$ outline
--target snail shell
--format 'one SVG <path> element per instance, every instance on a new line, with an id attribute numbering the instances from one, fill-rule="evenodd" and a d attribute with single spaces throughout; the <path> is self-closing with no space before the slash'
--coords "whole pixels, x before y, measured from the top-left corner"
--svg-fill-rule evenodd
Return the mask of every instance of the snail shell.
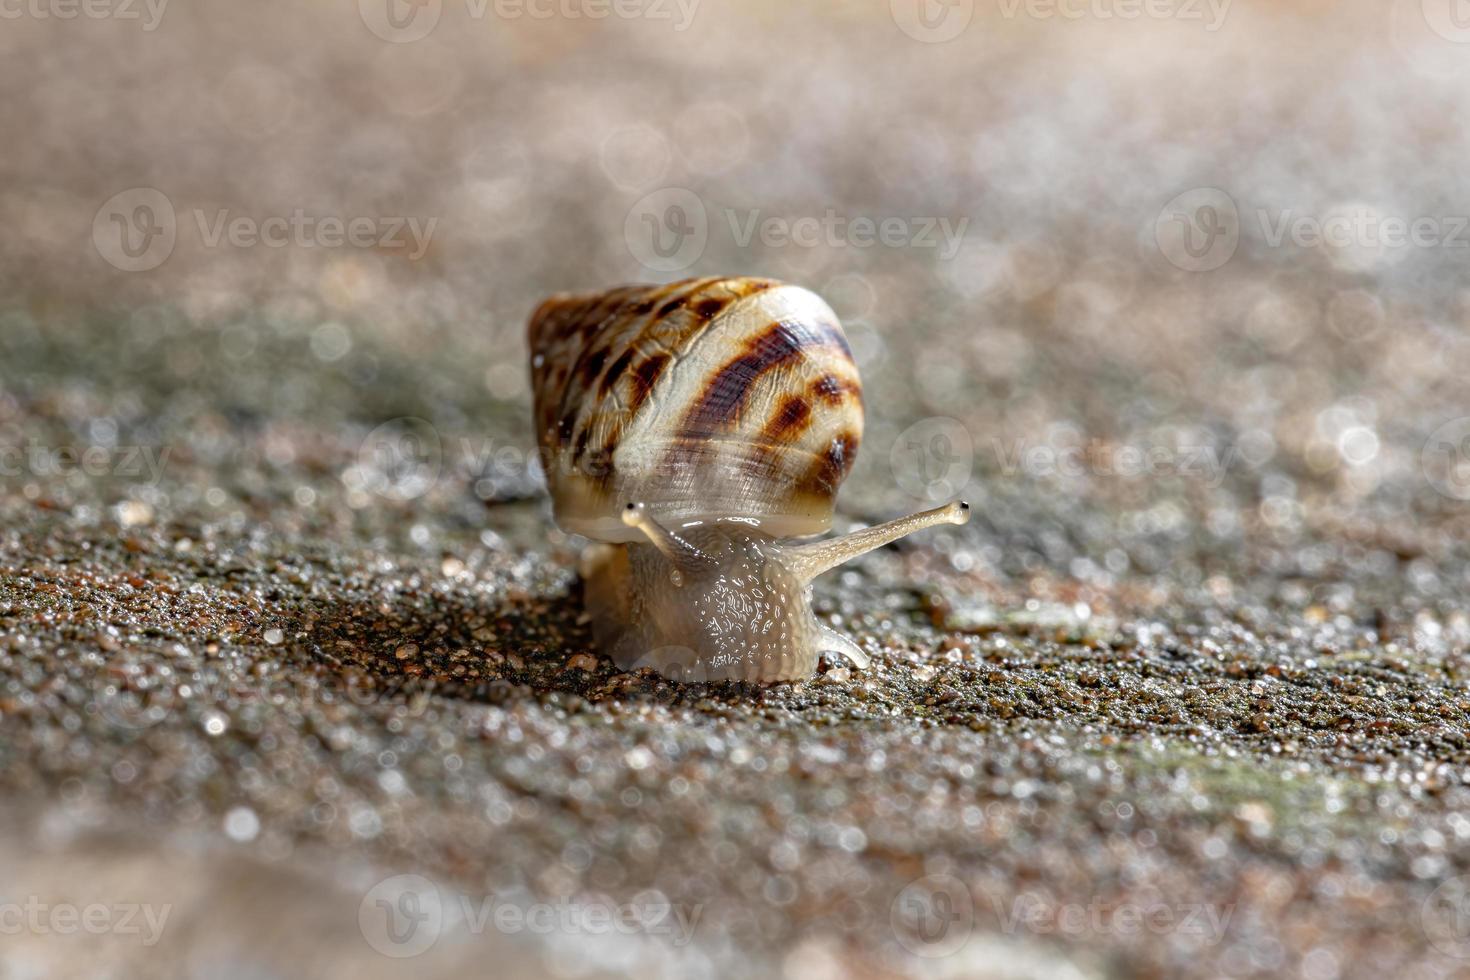
<path id="1" fill-rule="evenodd" d="M 832 309 L 810 291 L 763 278 L 702 278 L 661 286 L 628 286 L 594 295 L 556 295 L 539 306 L 529 326 L 535 422 L 557 522 L 565 529 L 599 540 L 582 556 L 583 597 L 600 646 L 625 671 L 649 665 L 669 677 L 689 681 L 739 680 L 765 682 L 809 678 L 823 652 L 844 656 L 862 667 L 869 663 L 860 646 L 817 619 L 809 603 L 811 580 L 839 564 L 922 528 L 968 520 L 967 506 L 959 503 L 897 519 L 832 540 L 792 541 L 829 528 L 838 487 L 850 469 L 863 432 L 860 378 Z"/>
<path id="2" fill-rule="evenodd" d="M 722 519 L 748 519 L 777 537 L 815 534 L 830 527 L 836 491 L 852 466 L 863 432 L 860 377 L 841 327 L 830 307 L 811 291 L 767 278 L 695 278 L 667 285 L 628 286 L 601 293 L 552 296 L 535 311 L 529 330 L 536 427 L 558 524 L 566 530 L 611 543 L 644 540 L 621 519 L 628 501 L 642 501 L 650 518 L 667 525 Z"/>

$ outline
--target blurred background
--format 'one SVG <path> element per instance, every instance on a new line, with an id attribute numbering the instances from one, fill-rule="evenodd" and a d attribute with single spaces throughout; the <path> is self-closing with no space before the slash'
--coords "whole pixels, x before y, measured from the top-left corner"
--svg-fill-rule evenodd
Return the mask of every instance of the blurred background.
<path id="1" fill-rule="evenodd" d="M 822 292 L 847 323 L 875 409 L 857 486 L 883 482 L 884 447 L 916 416 L 957 418 L 991 467 L 1015 441 L 1211 447 L 1230 483 L 1188 506 L 1256 504 L 1270 526 L 1441 503 L 1419 476 L 1419 448 L 1440 422 L 1458 415 L 1465 232 L 1459 171 L 1466 137 L 1457 109 L 1465 40 L 1433 4 L 1185 2 L 1113 9 L 1109 0 L 804 5 L 695 3 L 531 2 L 265 5 L 58 9 L 37 0 L 8 14 L 0 45 L 23 96 L 5 104 L 3 239 L 9 360 L 41 345 L 107 364 L 87 379 L 154 388 L 167 398 L 112 417 L 120 432 L 186 415 L 192 442 L 231 428 L 223 409 L 293 420 L 342 413 L 363 424 L 402 414 L 527 445 L 524 319 L 546 292 L 715 272 L 782 276 Z M 1166 540 L 1208 522 L 1161 511 Z M 347 386 L 357 399 L 323 397 Z"/>
<path id="2" fill-rule="evenodd" d="M 705 974 L 1032 976 L 1450 976 L 1470 968 L 1464 807 L 1470 413 L 1466 398 L 1470 14 L 1458 0 L 872 0 L 798 4 L 743 0 L 0 0 L 0 230 L 0 760 L 8 814 L 0 903 L 85 902 L 82 891 L 176 906 L 160 944 L 56 943 L 56 928 L 0 935 L 0 976 L 121 976 L 454 975 L 494 954 L 508 975 Z M 814 288 L 840 313 L 863 373 L 868 429 L 839 523 L 873 521 L 963 492 L 977 520 L 864 564 L 819 589 L 819 605 L 891 657 L 874 680 L 821 680 L 836 692 L 679 692 L 595 662 L 575 606 L 574 541 L 554 529 L 532 450 L 524 322 L 546 293 L 714 274 L 768 275 Z M 437 911 L 435 948 L 409 953 L 372 913 L 431 914 L 399 873 L 435 877 L 439 891 L 706 909 L 692 944 L 609 945 L 579 933 L 473 928 Z M 1102 893 L 1113 903 L 1233 910 L 1229 929 L 1027 928 L 992 912 L 1029 895 L 1086 908 Z M 964 885 L 969 944 L 944 949 L 899 929 L 906 887 L 934 876 L 914 907 L 936 916 Z M 866 757 L 944 767 L 942 793 Z"/>

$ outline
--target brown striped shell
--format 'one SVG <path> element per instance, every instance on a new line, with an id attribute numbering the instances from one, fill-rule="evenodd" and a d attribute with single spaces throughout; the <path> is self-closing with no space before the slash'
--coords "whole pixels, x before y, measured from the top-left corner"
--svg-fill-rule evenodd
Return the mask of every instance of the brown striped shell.
<path id="1" fill-rule="evenodd" d="M 840 324 L 829 306 L 809 290 L 768 279 L 738 277 L 692 279 L 672 284 L 627 286 L 595 294 L 552 296 L 537 309 L 528 327 L 535 423 L 558 524 L 566 530 L 609 542 L 642 540 L 620 517 L 630 500 L 645 503 L 652 518 L 672 526 L 718 519 L 749 519 L 775 537 L 816 534 L 830 527 L 836 491 L 851 467 L 862 436 L 863 416 L 859 375 Z"/>

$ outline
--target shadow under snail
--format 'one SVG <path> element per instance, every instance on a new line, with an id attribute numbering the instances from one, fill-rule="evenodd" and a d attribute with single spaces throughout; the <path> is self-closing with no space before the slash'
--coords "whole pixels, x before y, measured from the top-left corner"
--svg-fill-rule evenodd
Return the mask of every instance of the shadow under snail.
<path id="1" fill-rule="evenodd" d="M 813 292 L 768 278 L 696 278 L 666 285 L 634 285 L 594 294 L 551 296 L 536 309 L 528 329 L 536 430 L 557 524 L 596 541 L 582 557 L 585 602 L 599 646 L 623 670 L 650 666 L 673 680 L 770 682 L 809 679 L 822 652 L 841 654 L 862 668 L 870 662 L 855 642 L 818 621 L 810 607 L 810 582 L 835 566 L 922 528 L 968 520 L 968 504 L 957 502 L 828 540 L 795 541 L 830 529 L 837 489 L 851 468 L 863 431 L 862 385 L 845 336 L 833 311 Z"/>

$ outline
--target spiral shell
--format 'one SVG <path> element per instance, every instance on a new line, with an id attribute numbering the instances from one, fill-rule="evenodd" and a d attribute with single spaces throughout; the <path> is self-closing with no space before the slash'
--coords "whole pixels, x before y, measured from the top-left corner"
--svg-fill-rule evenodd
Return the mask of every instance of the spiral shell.
<path id="1" fill-rule="evenodd" d="M 558 524 L 566 530 L 613 543 L 639 539 L 620 518 L 629 501 L 642 501 L 653 518 L 674 525 L 729 518 L 754 520 L 769 534 L 785 537 L 819 533 L 830 526 L 836 490 L 852 466 L 864 429 L 860 379 L 842 328 L 831 308 L 812 292 L 767 278 L 697 278 L 667 285 L 634 285 L 595 294 L 552 296 L 537 309 L 529 325 L 535 421 Z"/>

